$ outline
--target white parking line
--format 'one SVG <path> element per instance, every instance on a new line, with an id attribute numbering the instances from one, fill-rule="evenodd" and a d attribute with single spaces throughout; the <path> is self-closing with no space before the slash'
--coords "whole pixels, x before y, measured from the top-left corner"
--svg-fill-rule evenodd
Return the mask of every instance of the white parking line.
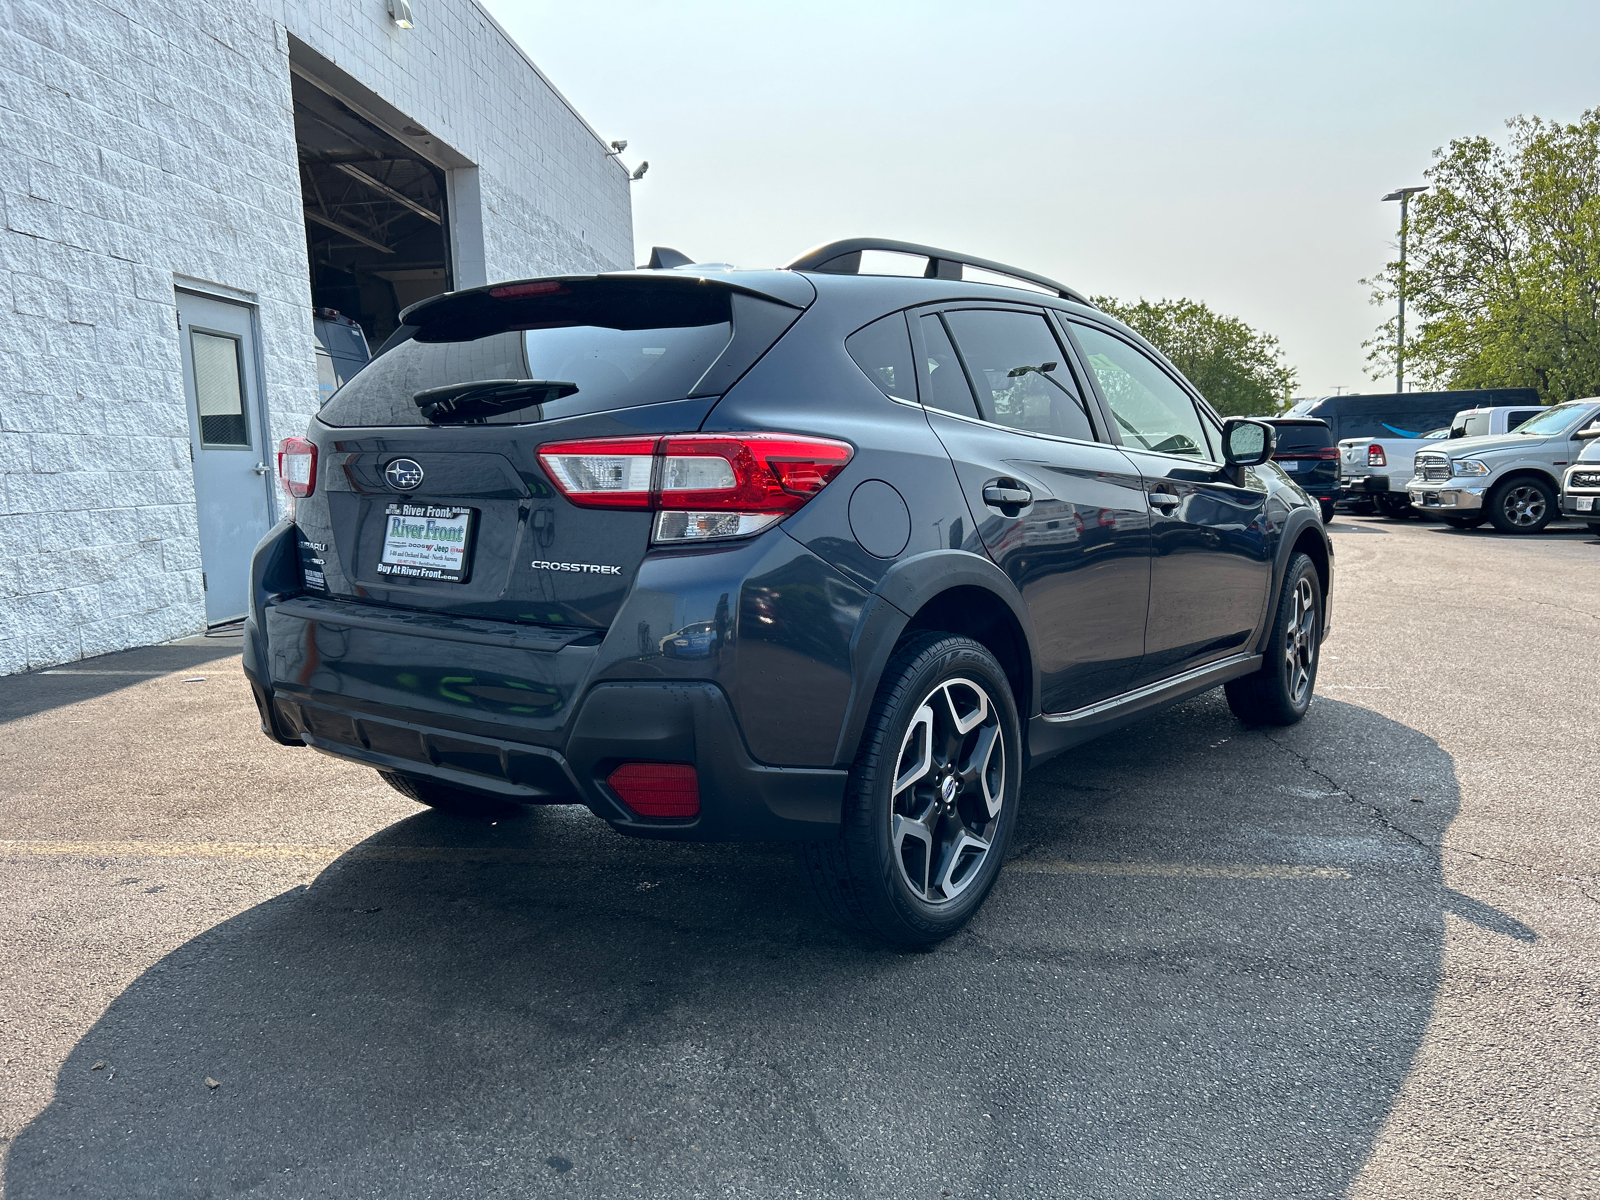
<path id="1" fill-rule="evenodd" d="M 519 847 L 343 846 L 282 843 L 0 840 L 0 857 L 48 857 L 89 859 L 122 858 L 130 859 L 173 858 L 330 863 L 344 856 L 361 861 L 395 862 L 571 864 L 571 860 L 544 851 Z M 1033 874 L 1212 879 L 1312 880 L 1351 880 L 1350 871 L 1334 866 L 1270 864 L 1216 864 L 1133 862 L 1089 862 L 1070 860 L 1016 860 L 1006 865 L 1008 871 Z"/>

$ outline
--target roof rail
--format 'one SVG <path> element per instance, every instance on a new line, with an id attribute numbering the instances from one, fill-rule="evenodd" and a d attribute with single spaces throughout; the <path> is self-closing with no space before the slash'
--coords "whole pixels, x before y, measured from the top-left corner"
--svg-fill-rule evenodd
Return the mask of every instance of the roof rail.
<path id="1" fill-rule="evenodd" d="M 961 266 L 966 265 L 1029 283 L 1053 292 L 1061 298 L 1087 305 L 1091 302 L 1078 291 L 1037 273 L 985 259 L 924 245 L 880 238 L 852 238 L 825 244 L 808 251 L 785 265 L 785 269 L 824 273 L 859 274 L 862 252 L 881 251 L 927 257 L 928 263 L 924 277 L 954 280 L 961 279 Z"/>

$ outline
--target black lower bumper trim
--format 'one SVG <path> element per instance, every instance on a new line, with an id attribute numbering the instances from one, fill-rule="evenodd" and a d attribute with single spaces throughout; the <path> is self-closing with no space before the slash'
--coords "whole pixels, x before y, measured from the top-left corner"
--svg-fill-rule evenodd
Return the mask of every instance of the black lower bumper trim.
<path id="1" fill-rule="evenodd" d="M 288 744 L 301 744 L 381 769 L 424 778 L 525 803 L 582 803 L 622 832 L 640 836 L 693 841 L 793 841 L 826 838 L 838 832 L 846 770 L 774 767 L 758 763 L 749 756 L 724 693 L 713 684 L 606 683 L 591 689 L 578 710 L 563 754 L 550 748 L 456 732 L 340 707 L 336 696 L 269 693 L 257 687 L 264 728 Z M 698 771 L 701 813 L 691 820 L 653 821 L 634 814 L 606 784 L 605 778 L 623 761 L 691 762 Z"/>

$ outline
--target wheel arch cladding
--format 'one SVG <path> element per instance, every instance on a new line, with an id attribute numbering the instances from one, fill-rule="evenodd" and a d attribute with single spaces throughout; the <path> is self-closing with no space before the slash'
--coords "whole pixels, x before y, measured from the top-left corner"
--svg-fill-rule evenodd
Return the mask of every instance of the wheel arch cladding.
<path id="1" fill-rule="evenodd" d="M 1010 607 L 989 589 L 969 584 L 950 588 L 933 597 L 912 616 L 901 636 L 917 631 L 936 631 L 968 637 L 986 647 L 1004 669 L 1022 720 L 1024 710 L 1031 709 L 1032 664 L 1026 637 Z"/>
<path id="2" fill-rule="evenodd" d="M 1021 721 L 1037 711 L 1036 668 L 1033 659 L 1033 635 L 1027 612 L 1009 579 L 988 559 L 967 551 L 943 550 L 912 556 L 892 566 L 865 607 L 852 642 L 852 690 L 834 761 L 843 766 L 854 761 L 867 717 L 892 651 L 909 629 L 941 628 L 931 623 L 938 617 L 952 623 L 945 631 L 969 636 L 989 647 L 1007 673 Z M 984 639 L 984 632 L 999 645 Z"/>

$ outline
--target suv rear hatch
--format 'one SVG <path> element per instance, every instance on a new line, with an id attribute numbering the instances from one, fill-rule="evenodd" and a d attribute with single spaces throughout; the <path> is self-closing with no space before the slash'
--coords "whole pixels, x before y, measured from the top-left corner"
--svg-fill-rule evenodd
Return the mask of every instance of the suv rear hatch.
<path id="1" fill-rule="evenodd" d="M 311 425 L 317 457 L 309 493 L 296 506 L 307 594 L 429 613 L 604 631 L 619 608 L 650 542 L 652 514 L 569 504 L 541 466 L 538 449 L 550 442 L 695 431 L 718 398 L 784 334 L 816 294 L 804 278 L 783 272 L 742 273 L 738 278 L 638 272 L 529 281 L 448 294 L 412 307 L 378 357 L 332 397 Z"/>

